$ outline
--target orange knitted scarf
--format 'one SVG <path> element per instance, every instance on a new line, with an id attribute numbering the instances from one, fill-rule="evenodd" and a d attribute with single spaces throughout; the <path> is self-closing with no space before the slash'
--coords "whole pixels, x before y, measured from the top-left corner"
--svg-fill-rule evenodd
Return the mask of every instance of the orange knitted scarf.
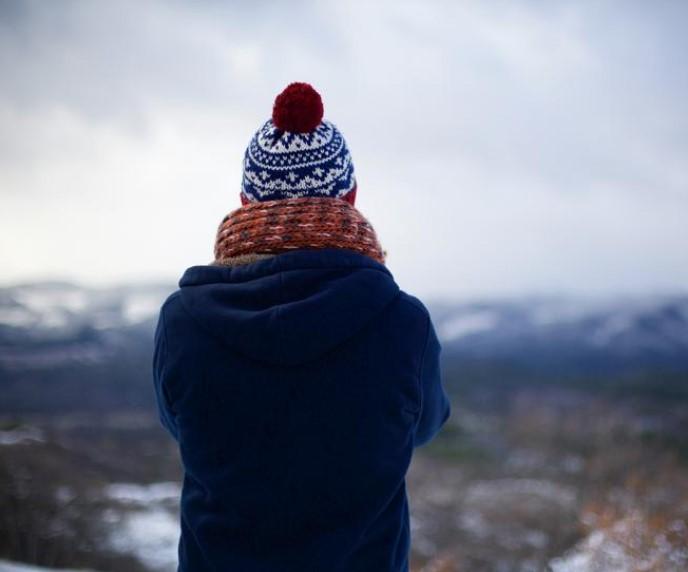
<path id="1" fill-rule="evenodd" d="M 370 257 L 384 264 L 386 255 L 379 242 L 374 229 L 367 219 L 351 204 L 339 198 L 310 196 L 249 203 L 227 214 L 218 227 L 214 249 L 215 263 L 221 264 L 230 258 L 253 253 L 278 253 L 295 249 L 341 248 L 353 250 Z"/>

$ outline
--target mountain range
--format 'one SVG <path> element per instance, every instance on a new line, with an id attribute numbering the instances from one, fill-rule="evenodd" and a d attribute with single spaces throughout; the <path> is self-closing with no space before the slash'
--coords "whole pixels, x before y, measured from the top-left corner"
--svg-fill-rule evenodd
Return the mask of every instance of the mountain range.
<path id="1" fill-rule="evenodd" d="M 672 376 L 673 381 L 688 379 L 688 295 L 631 297 L 589 298 L 566 296 L 544 296 L 482 301 L 426 301 L 442 345 L 443 365 L 449 376 L 507 377 L 520 380 L 604 377 L 633 375 Z M 87 287 L 67 282 L 48 281 L 18 284 L 0 289 L 0 412 L 41 411 L 150 407 L 152 403 L 151 374 L 152 336 L 161 303 L 177 286 L 165 282 L 107 287 Z"/>

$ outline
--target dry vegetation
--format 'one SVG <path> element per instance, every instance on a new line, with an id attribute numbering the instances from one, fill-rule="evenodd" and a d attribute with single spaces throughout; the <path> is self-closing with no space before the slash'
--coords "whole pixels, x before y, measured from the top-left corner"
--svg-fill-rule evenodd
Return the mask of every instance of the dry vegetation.
<path id="1" fill-rule="evenodd" d="M 618 399 L 559 389 L 518 391 L 489 402 L 458 401 L 449 424 L 433 443 L 417 451 L 407 480 L 412 512 L 412 572 L 492 571 L 496 570 L 574 572 L 609 570 L 635 572 L 674 571 L 688 569 L 688 506 L 687 409 L 684 403 Z M 152 415 L 124 416 L 26 418 L 15 421 L 42 429 L 41 439 L 0 446 L 0 557 L 48 566 L 86 567 L 103 571 L 144 572 L 150 569 L 134 556 L 109 551 L 104 540 L 103 516 L 110 506 L 101 491 L 106 484 L 116 482 L 149 483 L 178 480 L 181 475 L 175 448 Z"/>

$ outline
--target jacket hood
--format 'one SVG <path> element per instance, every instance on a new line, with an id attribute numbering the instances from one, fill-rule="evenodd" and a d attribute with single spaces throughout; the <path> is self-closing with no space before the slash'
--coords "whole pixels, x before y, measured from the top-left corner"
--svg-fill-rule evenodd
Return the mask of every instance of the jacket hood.
<path id="1" fill-rule="evenodd" d="M 399 288 L 386 266 L 367 256 L 348 249 L 325 248 L 293 250 L 241 266 L 198 265 L 188 268 L 179 281 L 182 304 L 198 324 L 230 348 L 255 360 L 281 365 L 296 365 L 313 360 L 353 337 L 396 296 Z"/>

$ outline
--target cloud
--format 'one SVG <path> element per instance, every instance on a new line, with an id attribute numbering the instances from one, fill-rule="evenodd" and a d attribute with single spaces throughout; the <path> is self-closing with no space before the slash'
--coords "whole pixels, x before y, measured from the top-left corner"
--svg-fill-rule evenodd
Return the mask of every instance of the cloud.
<path id="1" fill-rule="evenodd" d="M 688 119 L 684 103 L 688 95 L 687 40 L 681 26 L 688 11 L 684 3 L 638 3 L 441 2 L 145 2 L 3 3 L 0 8 L 0 201 L 0 241 L 6 280 L 57 274 L 95 282 L 180 275 L 186 265 L 207 262 L 217 221 L 238 204 L 241 154 L 253 133 L 269 115 L 273 98 L 291 80 L 311 81 L 323 94 L 326 116 L 341 128 L 352 151 L 360 185 L 358 206 L 374 223 L 402 285 L 421 293 L 468 296 L 551 290 L 636 291 L 688 288 L 688 252 L 681 214 L 688 208 Z"/>

